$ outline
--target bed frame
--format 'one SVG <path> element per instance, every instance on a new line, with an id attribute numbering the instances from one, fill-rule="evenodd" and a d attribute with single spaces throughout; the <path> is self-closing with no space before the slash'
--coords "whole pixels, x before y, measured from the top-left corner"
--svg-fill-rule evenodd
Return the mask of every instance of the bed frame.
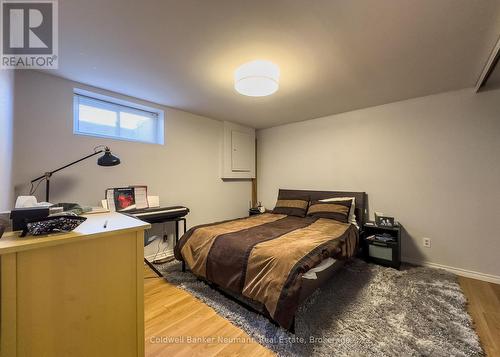
<path id="1" fill-rule="evenodd" d="M 279 195 L 280 199 L 284 199 L 291 198 L 306 194 L 310 196 L 310 200 L 318 200 L 337 197 L 355 197 L 355 213 L 358 226 L 361 228 L 366 221 L 367 213 L 367 196 L 365 192 L 320 191 L 307 190 L 279 189 Z M 311 296 L 313 292 L 328 282 L 333 275 L 344 265 L 345 261 L 336 261 L 333 265 L 320 272 L 316 273 L 318 278 L 314 280 L 308 279 L 302 279 L 302 286 L 299 300 L 301 304 Z M 215 284 L 204 279 L 198 278 L 206 283 L 212 288 L 216 290 L 231 300 L 254 312 L 262 315 L 269 319 L 272 323 L 277 324 L 269 315 L 266 310 L 261 304 L 234 293 L 228 291 Z M 295 319 L 288 332 L 295 333 Z"/>

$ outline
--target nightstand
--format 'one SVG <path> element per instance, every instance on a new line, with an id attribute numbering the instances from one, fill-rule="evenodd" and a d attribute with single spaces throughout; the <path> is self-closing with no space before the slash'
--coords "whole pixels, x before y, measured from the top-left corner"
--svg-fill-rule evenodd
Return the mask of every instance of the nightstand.
<path id="1" fill-rule="evenodd" d="M 401 226 L 399 223 L 393 227 L 377 226 L 373 222 L 369 222 L 363 225 L 362 242 L 362 254 L 366 261 L 382 265 L 399 269 L 401 262 Z M 392 238 L 388 241 L 383 241 L 378 239 L 370 240 L 366 239 L 373 235 L 381 235 Z"/>

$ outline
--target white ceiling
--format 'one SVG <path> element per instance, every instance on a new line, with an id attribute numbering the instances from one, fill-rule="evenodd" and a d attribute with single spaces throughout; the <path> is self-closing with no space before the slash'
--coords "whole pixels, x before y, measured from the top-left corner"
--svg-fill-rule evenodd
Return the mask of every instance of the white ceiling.
<path id="1" fill-rule="evenodd" d="M 60 40 L 60 67 L 56 75 L 132 96 L 214 118 L 233 121 L 260 128 L 298 121 L 444 91 L 474 86 L 485 62 L 500 33 L 500 0 L 316 0 L 312 1 L 300 0 L 181 0 L 173 1 L 147 0 L 60 0 L 59 4 Z M 252 59 L 269 59 L 281 67 L 280 89 L 275 95 L 263 98 L 244 97 L 234 92 L 232 79 L 234 68 Z"/>

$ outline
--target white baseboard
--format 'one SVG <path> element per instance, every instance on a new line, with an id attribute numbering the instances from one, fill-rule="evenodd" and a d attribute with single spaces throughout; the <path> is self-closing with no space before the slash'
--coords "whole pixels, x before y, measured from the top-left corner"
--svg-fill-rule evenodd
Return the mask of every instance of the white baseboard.
<path id="1" fill-rule="evenodd" d="M 465 269 L 452 267 L 440 264 L 424 261 L 418 261 L 411 258 L 402 257 L 402 261 L 412 264 L 422 266 L 437 268 L 443 269 L 453 273 L 457 275 L 466 277 L 497 284 L 500 284 L 500 276 L 489 274 L 482 273 Z"/>
<path id="2" fill-rule="evenodd" d="M 160 252 L 157 254 L 151 254 L 147 256 L 145 256 L 146 259 L 151 262 L 156 259 L 156 260 L 168 258 L 173 257 L 174 255 L 173 249 L 170 249 L 165 251 Z"/>

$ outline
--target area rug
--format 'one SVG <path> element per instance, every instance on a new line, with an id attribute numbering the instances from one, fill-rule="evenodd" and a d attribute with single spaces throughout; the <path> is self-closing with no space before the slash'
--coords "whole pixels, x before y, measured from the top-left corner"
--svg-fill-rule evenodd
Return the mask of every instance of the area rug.
<path id="1" fill-rule="evenodd" d="M 473 329 L 471 319 L 466 310 L 466 300 L 454 275 L 442 270 L 420 267 L 404 266 L 400 271 L 355 260 L 348 264 L 324 287 L 316 292 L 299 309 L 296 319 L 296 331 L 295 336 L 278 327 L 265 318 L 248 310 L 217 292 L 188 272 L 182 273 L 178 262 L 171 262 L 158 267 L 169 282 L 189 292 L 213 308 L 221 315 L 240 327 L 255 340 L 282 356 L 485 356 L 477 336 Z"/>

